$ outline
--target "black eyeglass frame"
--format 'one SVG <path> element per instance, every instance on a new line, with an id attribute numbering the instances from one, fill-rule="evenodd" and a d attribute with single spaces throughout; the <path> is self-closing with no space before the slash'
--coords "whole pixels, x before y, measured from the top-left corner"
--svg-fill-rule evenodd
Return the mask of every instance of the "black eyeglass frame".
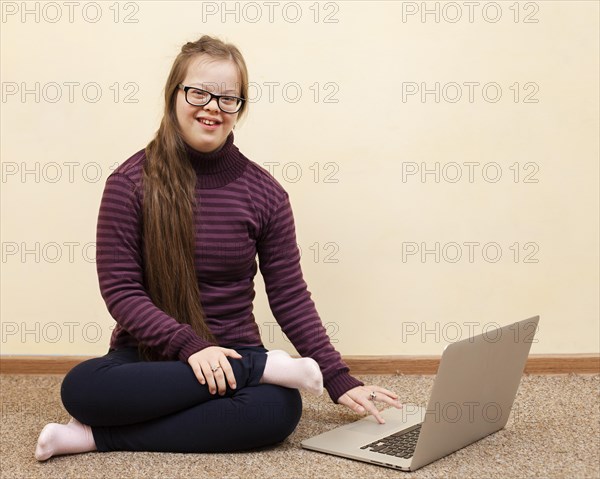
<path id="1" fill-rule="evenodd" d="M 214 97 L 216 99 L 219 109 L 225 113 L 232 114 L 238 113 L 241 109 L 246 99 L 232 95 L 225 95 L 215 94 L 203 89 L 193 86 L 186 86 L 180 83 L 178 86 L 182 91 L 183 89 L 185 95 L 185 99 L 187 103 L 193 106 L 205 106 L 209 104 Z M 196 104 L 191 102 L 188 98 L 188 90 L 197 90 L 201 92 L 209 94 L 209 100 L 202 104 Z M 220 103 L 220 99 L 223 97 L 234 98 L 239 101 L 238 102 L 237 110 L 232 112 L 224 110 Z"/>

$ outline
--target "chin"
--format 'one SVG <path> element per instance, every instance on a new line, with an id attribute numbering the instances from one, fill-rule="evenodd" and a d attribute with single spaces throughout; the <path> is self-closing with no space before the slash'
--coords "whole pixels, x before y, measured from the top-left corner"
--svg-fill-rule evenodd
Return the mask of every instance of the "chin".
<path id="1" fill-rule="evenodd" d="M 187 143 L 196 150 L 204 153 L 208 153 L 212 152 L 216 150 L 223 144 L 225 140 L 202 140 L 196 139 Z"/>

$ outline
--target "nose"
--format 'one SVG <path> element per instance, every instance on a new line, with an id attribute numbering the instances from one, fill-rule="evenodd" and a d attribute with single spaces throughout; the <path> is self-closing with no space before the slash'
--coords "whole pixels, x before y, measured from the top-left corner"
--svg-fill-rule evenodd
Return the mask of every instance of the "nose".
<path id="1" fill-rule="evenodd" d="M 208 110 L 217 111 L 219 110 L 217 98 L 212 98 L 211 99 L 203 108 Z"/>

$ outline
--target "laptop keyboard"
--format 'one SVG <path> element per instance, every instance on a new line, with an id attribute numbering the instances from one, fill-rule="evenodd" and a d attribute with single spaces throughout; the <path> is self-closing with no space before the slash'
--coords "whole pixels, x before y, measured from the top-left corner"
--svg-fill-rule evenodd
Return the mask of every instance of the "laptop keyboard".
<path id="1" fill-rule="evenodd" d="M 421 427 L 421 424 L 418 425 L 410 429 L 401 431 L 390 435 L 361 447 L 360 449 L 365 449 L 370 451 L 406 459 L 412 457 L 414 453 Z"/>

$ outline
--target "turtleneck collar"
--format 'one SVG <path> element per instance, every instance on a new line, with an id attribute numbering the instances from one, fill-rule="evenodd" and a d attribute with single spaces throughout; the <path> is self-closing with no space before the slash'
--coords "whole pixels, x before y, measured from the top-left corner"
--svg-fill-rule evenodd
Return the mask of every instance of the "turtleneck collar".
<path id="1" fill-rule="evenodd" d="M 197 174 L 197 186 L 203 189 L 219 188 L 228 184 L 241 176 L 245 170 L 248 160 L 240 153 L 238 148 L 233 144 L 234 138 L 232 131 L 227 138 L 225 143 L 219 150 L 209 153 L 204 153 L 194 149 L 185 142 L 186 153 Z"/>

